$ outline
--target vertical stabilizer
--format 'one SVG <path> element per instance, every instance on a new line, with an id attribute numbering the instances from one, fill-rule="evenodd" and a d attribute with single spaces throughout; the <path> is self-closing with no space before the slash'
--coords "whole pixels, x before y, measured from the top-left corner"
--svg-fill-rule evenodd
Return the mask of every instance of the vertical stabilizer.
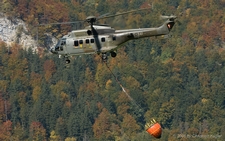
<path id="1" fill-rule="evenodd" d="M 175 23 L 174 21 L 176 18 L 176 16 L 162 16 L 161 18 L 165 19 L 166 17 L 167 21 L 165 22 L 164 23 L 164 24 L 158 28 L 158 33 L 162 34 L 163 35 L 169 34 L 169 33 L 173 27 Z"/>

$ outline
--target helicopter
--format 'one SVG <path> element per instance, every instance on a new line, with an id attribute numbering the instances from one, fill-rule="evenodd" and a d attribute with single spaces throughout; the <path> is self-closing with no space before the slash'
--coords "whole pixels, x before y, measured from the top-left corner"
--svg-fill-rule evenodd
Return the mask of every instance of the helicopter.
<path id="1" fill-rule="evenodd" d="M 104 15 L 100 17 L 90 16 L 83 21 L 89 24 L 86 28 L 78 30 L 74 30 L 63 36 L 58 42 L 55 46 L 50 48 L 50 52 L 54 54 L 58 54 L 60 59 L 63 56 L 65 59 L 65 63 L 67 64 L 71 63 L 69 57 L 75 55 L 89 54 L 93 54 L 97 53 L 99 56 L 101 53 L 101 57 L 104 62 L 107 62 L 108 57 L 107 53 L 109 52 L 113 58 L 117 56 L 116 50 L 124 43 L 130 40 L 138 39 L 146 37 L 159 36 L 164 35 L 168 35 L 173 27 L 175 23 L 176 16 L 173 15 L 169 16 L 161 16 L 161 18 L 166 20 L 161 26 L 152 28 L 125 29 L 121 30 L 117 30 L 110 26 L 105 24 L 95 24 L 99 19 L 108 18 L 129 13 L 147 9 L 145 8 L 137 10 L 134 10 L 113 15 Z M 72 23 L 71 21 L 66 23 Z"/>

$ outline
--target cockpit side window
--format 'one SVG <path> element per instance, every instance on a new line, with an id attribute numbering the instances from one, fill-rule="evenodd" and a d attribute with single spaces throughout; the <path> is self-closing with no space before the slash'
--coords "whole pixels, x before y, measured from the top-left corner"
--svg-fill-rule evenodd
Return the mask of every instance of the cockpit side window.
<path id="1" fill-rule="evenodd" d="M 77 40 L 74 41 L 74 46 L 79 46 L 79 44 Z"/>
<path id="2" fill-rule="evenodd" d="M 65 45 L 66 43 L 66 41 L 62 40 L 61 43 L 61 45 Z"/>

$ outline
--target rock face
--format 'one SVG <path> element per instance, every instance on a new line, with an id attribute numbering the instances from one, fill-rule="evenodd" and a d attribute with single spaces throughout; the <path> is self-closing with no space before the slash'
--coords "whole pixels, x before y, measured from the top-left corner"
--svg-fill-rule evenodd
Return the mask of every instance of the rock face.
<path id="1" fill-rule="evenodd" d="M 22 20 L 16 19 L 12 22 L 9 20 L 7 18 L 4 14 L 0 13 L 0 39 L 8 44 L 10 44 L 14 42 L 20 44 L 24 49 L 33 48 L 31 49 L 35 50 L 37 49 L 37 45 L 36 40 L 33 39 L 29 34 L 25 24 Z"/>
<path id="2" fill-rule="evenodd" d="M 43 46 L 39 46 L 36 40 L 29 34 L 29 30 L 27 29 L 26 25 L 22 20 L 18 19 L 13 19 L 13 21 L 8 20 L 6 16 L 2 13 L 0 13 L 0 41 L 2 40 L 10 46 L 12 42 L 13 43 L 17 43 L 19 44 L 24 48 L 22 49 L 28 50 L 28 48 L 30 48 L 34 51 L 39 51 L 40 47 L 42 49 L 49 49 L 57 44 L 58 40 L 58 39 L 52 36 L 51 33 L 45 33 L 44 45 Z"/>

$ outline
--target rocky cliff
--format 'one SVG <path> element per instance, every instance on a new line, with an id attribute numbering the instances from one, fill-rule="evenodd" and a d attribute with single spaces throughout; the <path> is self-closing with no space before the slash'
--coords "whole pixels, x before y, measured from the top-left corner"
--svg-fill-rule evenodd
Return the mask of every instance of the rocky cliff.
<path id="1" fill-rule="evenodd" d="M 4 14 L 0 13 L 0 40 L 4 41 L 5 42 L 9 45 L 12 43 L 17 43 L 21 45 L 24 49 L 33 48 L 31 49 L 36 50 L 38 46 L 36 40 L 30 35 L 29 34 L 28 30 L 25 23 L 21 20 L 19 19 L 15 19 L 12 21 L 7 19 L 7 18 Z"/>

